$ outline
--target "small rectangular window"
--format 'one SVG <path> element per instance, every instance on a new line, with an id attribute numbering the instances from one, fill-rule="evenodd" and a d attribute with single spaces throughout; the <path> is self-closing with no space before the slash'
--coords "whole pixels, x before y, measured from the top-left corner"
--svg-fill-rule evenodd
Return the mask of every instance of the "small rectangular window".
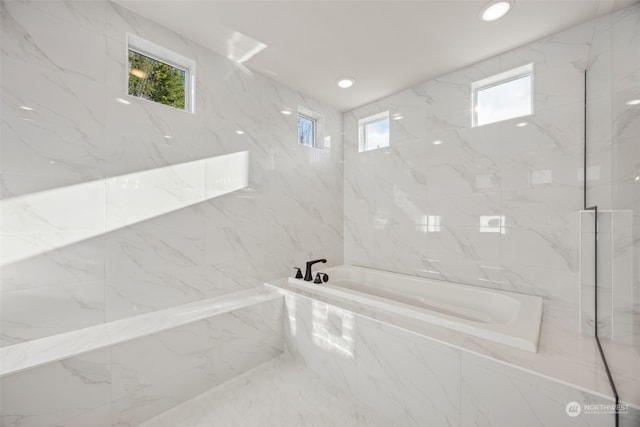
<path id="1" fill-rule="evenodd" d="M 195 62 L 160 46 L 133 35 L 129 34 L 127 38 L 128 68 L 128 76 L 127 83 L 129 95 L 159 103 L 190 112 L 194 111 Z"/>
<path id="2" fill-rule="evenodd" d="M 529 115 L 533 113 L 533 70 L 532 63 L 488 78 L 472 83 L 472 94 L 473 126 L 481 126 L 487 124 L 494 123 L 518 117 Z"/>
<path id="3" fill-rule="evenodd" d="M 385 110 L 385 112 L 359 120 L 359 152 L 362 152 L 372 150 L 389 146 L 390 142 L 389 131 L 389 112 Z"/>
<path id="4" fill-rule="evenodd" d="M 315 138 L 316 140 L 316 120 L 306 115 L 299 113 L 298 116 L 298 122 L 297 126 L 298 130 L 298 142 L 303 145 L 310 147 L 315 147 L 316 145 Z"/>

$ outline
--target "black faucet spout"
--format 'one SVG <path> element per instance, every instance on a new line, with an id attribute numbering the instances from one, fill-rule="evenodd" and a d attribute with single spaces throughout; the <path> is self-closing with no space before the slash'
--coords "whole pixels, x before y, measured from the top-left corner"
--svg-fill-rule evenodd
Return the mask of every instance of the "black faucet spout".
<path id="1" fill-rule="evenodd" d="M 311 281 L 313 280 L 312 269 L 312 265 L 320 262 L 325 263 L 328 261 L 325 259 L 315 259 L 317 260 L 313 260 L 306 262 L 306 270 L 304 278 L 305 281 Z"/>

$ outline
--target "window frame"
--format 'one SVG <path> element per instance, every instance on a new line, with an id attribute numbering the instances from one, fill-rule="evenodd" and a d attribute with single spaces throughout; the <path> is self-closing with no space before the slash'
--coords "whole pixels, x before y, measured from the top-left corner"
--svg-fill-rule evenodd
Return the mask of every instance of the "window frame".
<path id="1" fill-rule="evenodd" d="M 483 79 L 472 82 L 471 87 L 471 105 L 472 127 L 478 127 L 532 115 L 534 114 L 534 70 L 533 63 L 529 63 L 494 75 Z M 478 92 L 515 81 L 525 77 L 530 77 L 529 108 L 529 113 L 511 117 L 486 123 L 478 124 Z"/>
<path id="2" fill-rule="evenodd" d="M 180 111 L 184 111 L 190 113 L 195 113 L 195 94 L 196 62 L 193 60 L 133 34 L 126 33 L 125 65 L 126 63 L 125 81 L 126 95 L 131 98 L 150 102 Z M 173 106 L 129 94 L 128 86 L 129 78 L 129 50 L 182 71 L 185 72 L 184 84 L 185 102 L 185 108 L 181 109 Z"/>
<path id="3" fill-rule="evenodd" d="M 317 138 L 318 134 L 317 130 L 318 126 L 318 119 L 313 117 L 310 115 L 300 111 L 298 111 L 298 119 L 301 117 L 311 122 L 313 127 L 312 138 L 312 145 L 303 144 L 300 141 L 299 127 L 297 128 L 298 144 L 311 148 L 317 148 Z"/>
<path id="4" fill-rule="evenodd" d="M 390 111 L 388 110 L 358 120 L 358 151 L 359 153 L 385 148 L 391 145 L 391 130 Z M 367 149 L 367 126 L 386 120 L 388 124 L 388 145 Z"/>

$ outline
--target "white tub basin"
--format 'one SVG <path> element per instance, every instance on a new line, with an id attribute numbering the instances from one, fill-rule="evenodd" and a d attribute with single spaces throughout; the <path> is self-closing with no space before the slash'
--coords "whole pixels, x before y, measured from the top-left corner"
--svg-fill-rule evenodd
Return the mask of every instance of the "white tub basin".
<path id="1" fill-rule="evenodd" d="M 340 266 L 322 270 L 329 275 L 329 282 L 321 284 L 316 284 L 299 279 L 289 278 L 289 285 L 316 293 L 336 296 L 389 311 L 485 339 L 532 352 L 537 352 L 543 305 L 541 297 L 521 294 L 411 276 L 352 266 Z"/>

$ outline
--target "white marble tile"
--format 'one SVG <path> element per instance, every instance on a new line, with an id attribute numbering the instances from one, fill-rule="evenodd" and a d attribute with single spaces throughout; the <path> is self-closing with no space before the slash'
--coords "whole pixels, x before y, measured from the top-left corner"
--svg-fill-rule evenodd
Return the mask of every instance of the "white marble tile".
<path id="1" fill-rule="evenodd" d="M 114 40 L 124 41 L 127 33 L 134 34 L 196 61 L 198 69 L 205 64 L 205 57 L 212 53 L 201 46 L 185 37 L 170 30 L 115 3 L 107 2 L 106 19 L 106 36 Z"/>
<path id="2" fill-rule="evenodd" d="M 513 227 L 518 234 L 518 229 L 545 230 L 562 230 L 566 236 L 571 236 L 576 228 L 576 207 L 582 202 L 583 194 L 577 187 L 566 187 L 561 189 L 554 186 L 553 188 L 542 188 L 524 189 L 502 192 L 502 211 L 507 227 Z M 546 234 L 543 231 L 539 234 Z"/>
<path id="3" fill-rule="evenodd" d="M 638 22 L 640 18 L 640 8 L 636 5 L 631 5 L 631 6 L 616 12 L 610 16 L 611 28 L 611 39 L 614 46 L 623 47 L 637 45 L 638 41 Z"/>
<path id="4" fill-rule="evenodd" d="M 536 143 L 542 145 L 544 136 L 536 134 L 538 129 L 531 123 L 524 127 L 511 126 L 505 125 L 503 129 L 505 144 L 502 157 L 501 180 L 503 191 L 538 190 L 538 192 L 560 193 L 564 192 L 573 193 L 582 190 L 583 149 L 582 145 L 574 145 L 561 150 L 554 147 L 544 147 L 532 148 Z M 571 205 L 571 211 L 575 213 L 575 206 Z"/>
<path id="5" fill-rule="evenodd" d="M 2 345 L 7 345 L 79 328 L 90 326 L 104 321 L 104 240 L 100 237 L 84 240 L 88 233 L 30 233 L 26 234 L 2 234 L 2 275 L 0 309 Z"/>
<path id="6" fill-rule="evenodd" d="M 1 421 L 3 426 L 28 426 L 79 425 L 75 422 L 66 422 L 109 403 L 110 399 L 110 359 L 108 350 L 100 350 L 1 378 L 2 394 L 2 412 Z"/>
<path id="7" fill-rule="evenodd" d="M 106 182 L 106 228 L 110 231 L 140 222 L 196 204 L 205 200 L 205 161 L 194 161 L 186 163 L 108 178 Z"/>
<path id="8" fill-rule="evenodd" d="M 201 427 L 221 424 L 247 427 L 272 425 L 296 427 L 302 426 L 327 427 L 349 426 L 354 427 L 394 427 L 403 425 L 396 420 L 388 419 L 375 408 L 359 404 L 352 395 L 327 387 L 326 384 L 303 367 L 287 358 L 282 358 L 261 366 L 255 370 L 232 380 L 142 424 L 145 427 L 166 427 L 178 425 L 186 427 Z"/>
<path id="9" fill-rule="evenodd" d="M 218 359 L 219 366 L 216 373 L 225 380 L 230 379 L 278 356 L 284 351 L 284 302 L 281 298 L 267 303 L 235 311 L 222 316 L 219 321 L 219 327 L 222 335 L 217 345 L 220 352 Z"/>
<path id="10" fill-rule="evenodd" d="M 357 342 L 358 360 L 358 382 L 357 395 L 360 400 L 372 407 L 376 408 L 390 419 L 396 420 L 404 426 L 443 425 L 459 425 L 460 407 L 460 353 L 452 348 L 431 343 L 405 332 L 359 317 Z"/>
<path id="11" fill-rule="evenodd" d="M 280 355 L 283 350 L 282 317 L 282 299 L 277 299 L 237 310 L 226 314 L 186 325 L 116 346 L 112 348 L 113 371 L 113 413 L 114 425 L 136 425 L 145 420 L 176 405 Z M 149 364 L 150 359 L 155 363 Z"/>
<path id="12" fill-rule="evenodd" d="M 550 110 L 536 111 L 534 115 L 508 121 L 500 125 L 503 154 L 507 162 L 512 157 L 528 153 L 534 153 L 547 159 L 552 159 L 556 156 L 567 156 L 572 154 L 577 155 L 577 146 L 582 146 L 583 142 L 584 106 L 581 98 L 571 103 L 557 106 Z M 526 126 L 517 126 L 526 122 Z"/>
<path id="13" fill-rule="evenodd" d="M 577 234 L 570 229 L 552 226 L 552 227 L 527 228 L 523 227 L 505 227 L 505 233 L 501 235 L 502 251 L 502 263 L 512 265 L 517 264 L 543 266 L 553 269 L 577 272 L 577 249 L 574 244 L 577 240 Z"/>
<path id="14" fill-rule="evenodd" d="M 106 238 L 107 318 L 113 320 L 204 298 L 210 285 L 205 264 L 205 241 L 200 231 L 204 228 L 203 216 L 198 210 L 187 208 L 182 210 L 155 218 L 151 220 L 109 233 Z"/>
<path id="15" fill-rule="evenodd" d="M 124 398 L 132 399 L 146 389 L 151 387 L 155 387 L 172 377 L 183 376 L 197 368 L 201 371 L 199 375 L 211 374 L 215 373 L 215 365 L 220 356 L 219 352 L 220 328 L 216 321 L 211 319 L 196 322 L 116 345 L 111 348 L 112 360 L 112 399 L 117 400 Z"/>
<path id="16" fill-rule="evenodd" d="M 111 148 L 105 143 L 104 132 L 105 113 L 103 88 L 97 83 L 81 77 L 77 78 L 57 71 L 31 65 L 8 57 L 2 64 L 2 88 L 3 92 L 2 139 L 2 168 L 4 173 L 46 177 L 34 191 L 52 189 L 93 180 L 104 176 L 104 160 Z M 33 109 L 26 111 L 21 107 Z"/>
<path id="17" fill-rule="evenodd" d="M 503 272 L 504 268 L 497 264 L 479 260 L 467 260 L 453 257 L 445 259 L 428 258 L 428 255 L 423 257 L 423 266 L 415 272 L 416 275 L 437 280 L 443 280 L 449 282 L 466 284 L 497 289 L 514 290 L 509 282 L 508 284 L 503 277 Z"/>
<path id="18" fill-rule="evenodd" d="M 99 83 L 103 83 L 105 74 L 104 63 L 104 36 L 88 31 L 80 25 L 70 25 L 68 21 L 55 18 L 21 2 L 4 2 L 2 10 L 3 29 L 2 52 L 3 56 L 21 60 L 39 67 L 43 67 L 55 70 L 63 74 L 67 73 Z"/>
<path id="19" fill-rule="evenodd" d="M 462 426 L 480 426 L 503 427 L 518 425 L 523 427 L 588 426 L 601 426 L 613 422 L 613 415 L 583 413 L 573 418 L 567 414 L 566 407 L 571 402 L 577 402 L 582 408 L 586 404 L 604 404 L 612 402 L 542 378 L 529 376 L 509 367 L 505 367 L 476 357 L 463 354 L 462 363 L 461 410 Z"/>
<path id="20" fill-rule="evenodd" d="M 36 287 L 11 291 L 1 292 L 2 299 L 0 303 L 2 328 L 2 345 L 9 345 L 54 335 L 77 329 L 84 328 L 104 323 L 104 284 L 102 280 L 92 282 L 58 283 L 52 286 Z"/>
<path id="21" fill-rule="evenodd" d="M 527 63 L 534 63 L 534 69 L 540 72 L 545 72 L 557 67 L 575 63 L 582 64 L 594 48 L 591 43 L 596 26 L 595 21 L 590 21 L 517 48 L 501 55 L 501 71 L 509 70 Z"/>
<path id="22" fill-rule="evenodd" d="M 65 427 L 85 427 L 89 425 L 93 427 L 112 427 L 111 410 L 111 403 L 83 412 L 81 415 L 65 420 Z"/>
<path id="23" fill-rule="evenodd" d="M 280 295 L 267 291 L 261 287 L 199 301 L 120 320 L 76 330 L 1 348 L 0 355 L 3 362 L 0 366 L 0 376 L 7 375 L 102 348 L 129 341 L 211 317 L 282 298 Z"/>
<path id="24" fill-rule="evenodd" d="M 319 301 L 297 296 L 286 295 L 285 340 L 287 350 L 310 371 L 323 378 L 327 383 L 344 391 L 355 393 L 357 377 L 356 371 L 357 361 L 356 336 L 358 332 L 355 317 L 352 313 L 346 311 Z"/>
<path id="25" fill-rule="evenodd" d="M 34 9 L 51 16 L 65 21 L 69 24 L 77 25 L 101 35 L 105 35 L 106 13 L 106 3 L 97 1 L 87 2 L 80 1 L 62 2 L 35 0 L 21 0 L 19 3 L 24 6 Z"/>
<path id="26" fill-rule="evenodd" d="M 60 244 L 66 233 L 30 233 L 24 234 L 3 235 L 2 256 L 3 261 L 10 259 L 20 252 L 19 245 L 28 245 L 32 244 L 37 247 L 26 251 L 34 253 L 34 256 L 15 262 L 3 262 L 1 287 L 3 292 L 55 286 L 73 286 L 80 283 L 103 280 L 104 276 L 104 240 L 102 236 L 80 241 L 71 245 Z M 77 236 L 70 236 L 67 240 L 79 240 Z M 37 249 L 38 243 L 42 245 Z"/>
<path id="27" fill-rule="evenodd" d="M 612 213 L 611 258 L 611 281 L 612 285 L 611 294 L 612 304 L 611 335 L 613 341 L 626 344 L 633 344 L 633 318 L 635 314 L 634 299 L 634 254 L 638 252 L 633 243 L 634 239 L 632 211 L 617 211 Z"/>
<path id="28" fill-rule="evenodd" d="M 92 181 L 46 191 L 24 194 L 28 189 L 39 186 L 39 182 L 47 179 L 43 177 L 28 177 L 17 175 L 3 175 L 2 179 L 3 187 L 3 199 L 0 208 L 2 215 L 2 233 L 42 233 L 65 232 L 87 232 L 90 237 L 103 233 L 105 229 L 105 186 L 103 181 Z"/>
<path id="29" fill-rule="evenodd" d="M 640 411 L 636 408 L 630 408 L 627 412 L 620 414 L 620 418 L 619 422 L 621 427 L 632 427 L 640 423 Z"/>
<path id="30" fill-rule="evenodd" d="M 636 105 L 627 105 L 626 103 L 633 99 L 638 99 L 638 91 L 632 94 L 628 91 L 614 92 L 612 98 L 613 132 L 613 136 L 621 140 L 627 138 L 637 138 L 640 134 L 640 108 Z"/>
<path id="31" fill-rule="evenodd" d="M 112 401 L 111 412 L 112 425 L 122 427 L 136 426 L 148 419 L 170 409 L 191 397 L 203 393 L 213 385 L 215 380 L 196 368 L 182 372 L 178 375 L 162 379 L 143 389 Z"/>
<path id="32" fill-rule="evenodd" d="M 567 63 L 553 66 L 545 70 L 537 69 L 534 64 L 535 79 L 534 80 L 534 114 L 544 111 L 553 111 L 564 105 L 570 105 L 582 100 L 584 102 L 584 68 L 575 63 Z"/>

